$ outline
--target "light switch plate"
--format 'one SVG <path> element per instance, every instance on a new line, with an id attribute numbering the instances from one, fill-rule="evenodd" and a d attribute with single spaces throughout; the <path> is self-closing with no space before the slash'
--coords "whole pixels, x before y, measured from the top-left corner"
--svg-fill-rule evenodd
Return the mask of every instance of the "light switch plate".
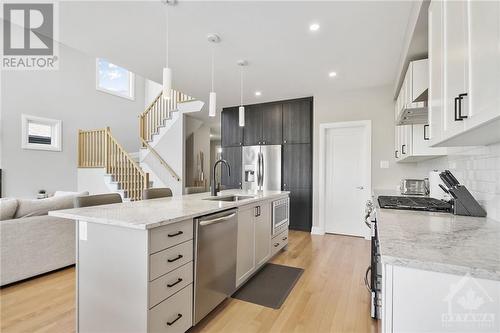
<path id="1" fill-rule="evenodd" d="M 78 221 L 79 231 L 79 239 L 83 241 L 87 241 L 87 222 Z"/>
<path id="2" fill-rule="evenodd" d="M 382 160 L 384 161 L 380 161 L 380 168 L 385 169 L 389 168 L 389 161 Z"/>

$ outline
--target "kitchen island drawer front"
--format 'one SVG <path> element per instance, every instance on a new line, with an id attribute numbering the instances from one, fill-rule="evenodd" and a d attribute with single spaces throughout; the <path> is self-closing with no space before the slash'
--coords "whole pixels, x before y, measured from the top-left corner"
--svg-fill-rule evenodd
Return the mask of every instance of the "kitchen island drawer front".
<path id="1" fill-rule="evenodd" d="M 150 232 L 149 253 L 155 253 L 173 246 L 184 242 L 193 238 L 193 221 L 190 219 L 184 221 L 152 229 Z"/>
<path id="2" fill-rule="evenodd" d="M 284 231 L 273 238 L 272 239 L 271 255 L 273 256 L 280 250 L 288 244 L 288 230 Z"/>
<path id="3" fill-rule="evenodd" d="M 193 262 L 191 261 L 186 264 L 163 276 L 149 283 L 149 307 L 151 308 L 169 297 L 193 282 Z"/>
<path id="4" fill-rule="evenodd" d="M 149 327 L 148 332 L 161 333 L 182 333 L 188 330 L 192 325 L 192 301 L 193 289 L 192 284 L 190 284 L 171 297 L 149 310 Z"/>
<path id="5" fill-rule="evenodd" d="M 154 254 L 150 256 L 150 281 L 151 281 L 165 274 L 170 272 L 179 267 L 193 260 L 193 241 L 191 240 L 186 242 L 162 251 Z"/>

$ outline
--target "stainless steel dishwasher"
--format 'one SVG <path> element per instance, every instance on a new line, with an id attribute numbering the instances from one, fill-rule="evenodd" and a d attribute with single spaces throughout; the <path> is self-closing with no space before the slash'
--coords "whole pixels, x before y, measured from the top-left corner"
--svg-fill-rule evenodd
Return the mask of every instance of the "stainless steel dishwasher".
<path id="1" fill-rule="evenodd" d="M 226 298 L 230 296 L 236 289 L 236 259 L 237 237 L 237 210 L 233 209 L 205 216 L 195 219 L 195 268 L 194 279 L 195 283 L 194 302 L 194 323 L 196 324 L 202 319 Z"/>

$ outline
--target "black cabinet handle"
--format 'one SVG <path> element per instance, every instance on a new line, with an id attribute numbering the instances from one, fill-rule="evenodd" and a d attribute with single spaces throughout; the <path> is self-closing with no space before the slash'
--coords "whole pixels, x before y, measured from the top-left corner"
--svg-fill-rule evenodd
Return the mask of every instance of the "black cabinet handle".
<path id="1" fill-rule="evenodd" d="M 427 136 L 426 135 L 426 129 L 430 127 L 429 126 L 427 123 L 425 126 L 424 124 L 423 131 L 423 136 L 425 141 L 429 140 L 431 139 Z"/>
<path id="2" fill-rule="evenodd" d="M 406 154 L 405 147 L 406 149 L 406 144 L 405 144 L 401 146 L 402 150 L 401 149 L 402 153 L 402 154 Z"/>
<path id="3" fill-rule="evenodd" d="M 184 280 L 181 278 L 177 278 L 179 279 L 175 282 L 171 284 L 167 284 L 167 287 L 171 288 L 172 287 L 178 284 Z"/>
<path id="4" fill-rule="evenodd" d="M 468 116 L 463 116 L 461 112 L 462 112 L 462 102 L 463 98 L 467 96 L 467 93 L 462 93 L 464 94 L 459 94 L 458 99 L 459 97 L 458 108 L 458 118 L 461 120 L 468 118 Z"/>
<path id="5" fill-rule="evenodd" d="M 182 314 L 178 314 L 176 318 L 177 319 L 172 320 L 174 321 L 168 322 L 167 321 L 167 325 L 170 326 L 174 324 L 176 322 L 181 318 L 182 318 Z"/>
<path id="6" fill-rule="evenodd" d="M 274 246 L 274 247 L 278 247 L 280 244 L 279 243 L 275 243 Z"/>
<path id="7" fill-rule="evenodd" d="M 399 157 L 398 154 L 398 150 L 395 150 L 395 158 L 397 159 Z"/>
<path id="8" fill-rule="evenodd" d="M 169 263 L 174 262 L 182 258 L 184 258 L 182 257 L 184 256 L 179 254 L 176 258 L 169 259 L 167 260 Z"/>
<path id="9" fill-rule="evenodd" d="M 173 237 L 183 234 L 183 231 L 178 231 L 178 232 L 171 234 L 166 235 L 169 237 Z"/>
<path id="10" fill-rule="evenodd" d="M 455 117 L 455 121 L 461 121 L 464 119 L 459 118 L 458 115 L 458 106 L 460 98 L 458 97 L 457 96 L 454 100 L 454 107 Z"/>

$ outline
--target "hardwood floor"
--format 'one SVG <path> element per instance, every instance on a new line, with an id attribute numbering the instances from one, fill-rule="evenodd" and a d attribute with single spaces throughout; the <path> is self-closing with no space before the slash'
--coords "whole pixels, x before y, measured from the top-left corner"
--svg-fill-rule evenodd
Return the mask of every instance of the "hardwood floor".
<path id="1" fill-rule="evenodd" d="M 312 236 L 306 232 L 291 231 L 289 237 L 290 243 L 287 251 L 282 252 L 271 261 L 275 263 L 304 268 L 305 271 L 281 308 L 276 310 L 229 298 L 194 328 L 189 332 L 377 332 L 378 323 L 370 318 L 369 294 L 364 285 L 364 272 L 369 263 L 370 243 L 363 239 L 336 235 Z M 75 268 L 70 268 L 5 288 L 0 289 L 1 332 L 75 332 L 75 326 Z"/>

